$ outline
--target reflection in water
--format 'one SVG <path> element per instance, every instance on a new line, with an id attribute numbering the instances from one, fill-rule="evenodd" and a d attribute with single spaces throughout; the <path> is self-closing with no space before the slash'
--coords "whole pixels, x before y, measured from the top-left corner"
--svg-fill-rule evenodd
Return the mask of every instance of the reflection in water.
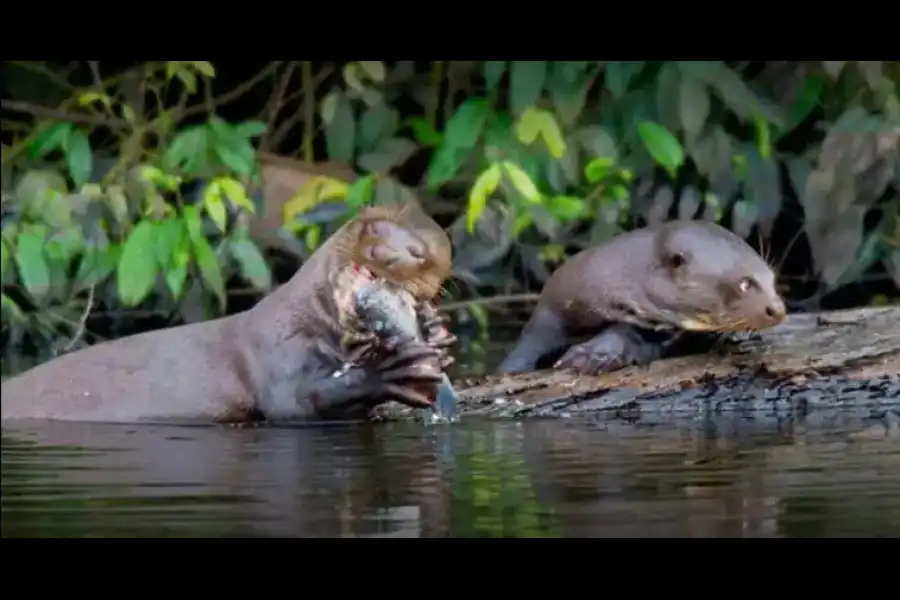
<path id="1" fill-rule="evenodd" d="M 2 429 L 2 536 L 570 536 L 900 536 L 900 447 L 895 414 L 876 424 L 832 416 L 827 423 L 781 424 L 731 420 L 648 425 L 557 420 L 518 422 L 467 422 L 425 429 L 418 424 L 366 425 L 252 429 L 35 423 Z"/>

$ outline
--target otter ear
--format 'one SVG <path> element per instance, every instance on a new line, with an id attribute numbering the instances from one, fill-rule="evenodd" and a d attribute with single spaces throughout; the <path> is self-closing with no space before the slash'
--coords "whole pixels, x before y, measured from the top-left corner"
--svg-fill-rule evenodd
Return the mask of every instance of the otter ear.
<path id="1" fill-rule="evenodd" d="M 676 251 L 669 251 L 664 256 L 664 264 L 671 269 L 678 269 L 687 263 L 688 259 L 684 253 Z"/>

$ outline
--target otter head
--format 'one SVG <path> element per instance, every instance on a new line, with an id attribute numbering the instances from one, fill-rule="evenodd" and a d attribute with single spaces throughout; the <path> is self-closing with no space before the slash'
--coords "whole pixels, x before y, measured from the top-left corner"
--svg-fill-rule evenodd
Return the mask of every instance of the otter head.
<path id="1" fill-rule="evenodd" d="M 662 320 L 675 324 L 688 331 L 705 332 L 733 332 L 758 330 L 776 325 L 784 319 L 786 312 L 785 304 L 775 289 L 775 275 L 765 260 L 737 235 L 718 225 L 703 221 L 666 223 L 659 231 L 655 241 L 654 255 L 657 259 L 648 289 L 648 298 Z"/>
<path id="2" fill-rule="evenodd" d="M 407 291 L 418 301 L 429 301 L 437 295 L 451 270 L 451 245 L 447 234 L 431 218 L 415 205 L 386 205 L 367 208 L 357 218 L 355 224 L 357 231 L 350 257 L 351 261 L 360 268 L 368 270 L 374 276 L 385 280 Z"/>

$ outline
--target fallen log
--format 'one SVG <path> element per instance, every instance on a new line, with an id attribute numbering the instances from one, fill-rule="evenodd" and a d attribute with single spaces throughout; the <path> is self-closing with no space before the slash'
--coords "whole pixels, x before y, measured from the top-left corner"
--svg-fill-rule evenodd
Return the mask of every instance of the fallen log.
<path id="1" fill-rule="evenodd" d="M 900 409 L 900 305 L 810 314 L 794 314 L 777 327 L 720 344 L 710 352 L 659 360 L 646 367 L 632 367 L 599 376 L 578 376 L 562 371 L 539 371 L 525 374 L 487 377 L 453 382 L 460 396 L 461 417 L 521 417 L 587 415 L 635 420 L 649 418 L 682 418 L 688 414 L 730 412 L 796 415 L 823 408 L 853 408 L 870 414 Z M 412 418 L 412 411 L 391 403 L 379 415 L 387 419 Z"/>

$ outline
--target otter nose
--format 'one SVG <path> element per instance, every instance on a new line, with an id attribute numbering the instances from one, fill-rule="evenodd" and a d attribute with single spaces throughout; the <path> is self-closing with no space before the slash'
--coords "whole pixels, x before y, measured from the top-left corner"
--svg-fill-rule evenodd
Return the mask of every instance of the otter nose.
<path id="1" fill-rule="evenodd" d="M 765 312 L 768 318 L 777 323 L 782 321 L 786 315 L 786 308 L 784 303 L 780 300 L 772 303 L 766 307 Z"/>

